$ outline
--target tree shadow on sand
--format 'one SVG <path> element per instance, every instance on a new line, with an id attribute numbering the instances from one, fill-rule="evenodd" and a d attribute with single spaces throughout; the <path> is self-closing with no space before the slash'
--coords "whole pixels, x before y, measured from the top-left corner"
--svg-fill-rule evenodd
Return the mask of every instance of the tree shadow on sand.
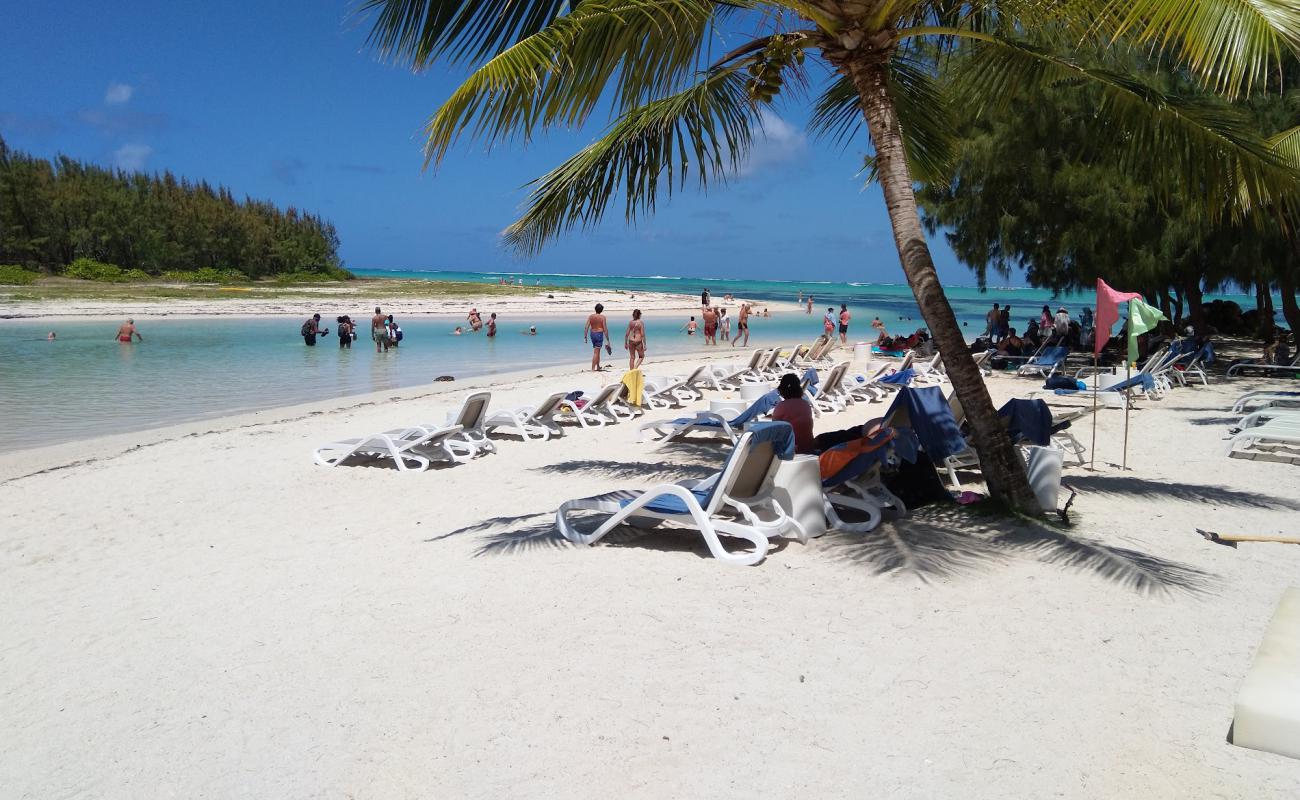
<path id="1" fill-rule="evenodd" d="M 589 475 L 627 480 L 649 481 L 660 483 L 706 478 L 718 470 L 713 465 L 591 459 L 577 459 L 533 468 L 537 472 L 562 475 Z"/>
<path id="2" fill-rule="evenodd" d="M 1192 425 L 1201 426 L 1230 426 L 1240 421 L 1242 415 L 1236 416 L 1214 416 L 1194 418 L 1188 420 Z"/>
<path id="3" fill-rule="evenodd" d="M 1072 475 L 1067 480 L 1071 487 L 1092 494 L 1153 498 L 1170 498 L 1196 504 L 1211 503 L 1244 508 L 1258 508 L 1288 510 L 1300 510 L 1300 501 L 1251 491 L 1235 490 L 1220 486 L 1188 483 L 1175 483 L 1140 478 L 1124 475 Z"/>
<path id="4" fill-rule="evenodd" d="M 513 516 L 503 516 L 495 517 L 425 539 L 426 544 L 465 534 L 484 533 L 482 542 L 474 553 L 475 557 L 486 555 L 507 555 L 539 550 L 558 549 L 570 547 L 571 543 L 564 539 L 555 528 L 554 515 L 551 511 Z"/>
<path id="5" fill-rule="evenodd" d="M 995 515 L 955 505 L 924 507 L 903 518 L 886 521 L 869 534 L 829 533 L 816 543 L 836 560 L 870 568 L 876 575 L 910 575 L 926 582 L 987 570 L 1024 556 L 1074 571 L 1090 573 L 1141 594 L 1201 594 L 1211 590 L 1217 576 L 1188 565 L 1071 534 L 1068 530 L 1025 518 Z"/>

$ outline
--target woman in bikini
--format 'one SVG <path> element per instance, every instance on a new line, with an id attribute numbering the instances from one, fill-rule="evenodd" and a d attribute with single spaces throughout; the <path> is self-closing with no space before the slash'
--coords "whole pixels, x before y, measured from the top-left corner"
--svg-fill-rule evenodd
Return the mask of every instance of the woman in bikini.
<path id="1" fill-rule="evenodd" d="M 629 352 L 629 370 L 637 369 L 643 362 L 645 357 L 646 341 L 644 327 L 639 309 L 635 309 L 632 313 L 632 319 L 629 323 L 625 335 L 625 347 Z"/>

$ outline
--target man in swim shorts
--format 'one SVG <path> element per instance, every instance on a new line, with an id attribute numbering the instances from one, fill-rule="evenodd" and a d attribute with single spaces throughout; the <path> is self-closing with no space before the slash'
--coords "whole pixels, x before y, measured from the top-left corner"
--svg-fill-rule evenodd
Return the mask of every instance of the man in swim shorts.
<path id="1" fill-rule="evenodd" d="M 115 337 L 118 342 L 125 343 L 131 343 L 133 335 L 136 340 L 142 341 L 142 336 L 135 328 L 133 319 L 128 319 L 124 324 L 120 326 Z"/>
<path id="2" fill-rule="evenodd" d="M 715 311 L 712 307 L 705 307 L 702 312 L 704 328 L 704 339 L 706 344 L 716 344 L 717 315 Z"/>
<path id="3" fill-rule="evenodd" d="M 747 346 L 749 341 L 749 324 L 750 306 L 746 303 L 742 303 L 739 312 L 736 334 L 732 342 L 733 347 L 742 344 L 742 335 L 743 337 L 743 345 Z"/>
<path id="4" fill-rule="evenodd" d="M 386 324 L 387 320 L 380 307 L 376 307 L 374 316 L 372 318 L 371 328 L 372 340 L 376 343 L 376 353 L 384 352 L 388 349 L 389 343 L 389 337 Z"/>
<path id="5" fill-rule="evenodd" d="M 589 340 L 593 349 L 591 367 L 593 371 L 600 371 L 600 349 L 606 344 L 605 340 L 608 334 L 606 318 L 603 314 L 603 304 L 597 303 L 595 307 L 595 312 L 588 317 L 584 331 L 584 342 Z M 612 354 L 612 346 L 608 347 Z"/>

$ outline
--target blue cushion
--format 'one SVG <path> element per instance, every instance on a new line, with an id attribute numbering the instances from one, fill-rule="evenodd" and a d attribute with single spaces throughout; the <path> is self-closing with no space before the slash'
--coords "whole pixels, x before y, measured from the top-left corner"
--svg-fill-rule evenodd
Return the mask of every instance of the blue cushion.
<path id="1" fill-rule="evenodd" d="M 676 496 L 664 495 L 646 504 L 643 508 L 659 513 L 685 515 L 689 513 L 684 501 Z M 702 490 L 698 489 L 689 490 L 695 496 L 702 509 L 708 506 L 712 492 L 712 488 Z M 631 498 L 620 501 L 620 505 L 625 508 L 639 498 Z"/>

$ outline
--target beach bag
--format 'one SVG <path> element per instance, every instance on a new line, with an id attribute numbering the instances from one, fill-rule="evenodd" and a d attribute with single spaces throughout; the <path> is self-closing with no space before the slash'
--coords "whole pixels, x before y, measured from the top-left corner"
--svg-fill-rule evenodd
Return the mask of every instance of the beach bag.
<path id="1" fill-rule="evenodd" d="M 902 501 L 908 509 L 918 508 L 934 503 L 952 503 L 952 497 L 940 478 L 931 460 L 920 453 L 915 464 L 902 459 L 895 470 L 886 471 L 882 476 L 882 481 L 886 487 Z"/>

